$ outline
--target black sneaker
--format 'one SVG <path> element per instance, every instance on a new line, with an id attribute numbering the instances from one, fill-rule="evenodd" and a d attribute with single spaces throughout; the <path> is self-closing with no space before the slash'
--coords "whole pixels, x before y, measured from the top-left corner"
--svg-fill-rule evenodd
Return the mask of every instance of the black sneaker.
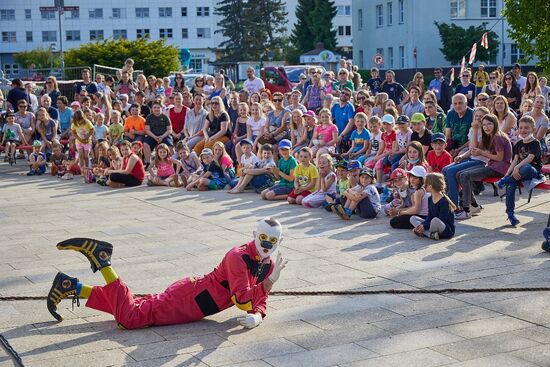
<path id="1" fill-rule="evenodd" d="M 58 272 L 54 280 L 51 288 L 48 294 L 47 299 L 47 306 L 48 310 L 57 321 L 61 322 L 63 319 L 63 317 L 57 313 L 57 306 L 63 299 L 73 295 L 73 304 L 76 303 L 79 307 L 79 300 L 78 296 L 76 292 L 76 287 L 78 280 L 75 278 L 70 277 L 62 272 Z"/>
<path id="2" fill-rule="evenodd" d="M 79 251 L 87 257 L 91 264 L 91 268 L 94 273 L 98 270 L 111 265 L 110 259 L 111 259 L 113 248 L 112 244 L 102 241 L 86 238 L 71 238 L 57 244 L 57 249 L 62 250 L 72 250 Z"/>

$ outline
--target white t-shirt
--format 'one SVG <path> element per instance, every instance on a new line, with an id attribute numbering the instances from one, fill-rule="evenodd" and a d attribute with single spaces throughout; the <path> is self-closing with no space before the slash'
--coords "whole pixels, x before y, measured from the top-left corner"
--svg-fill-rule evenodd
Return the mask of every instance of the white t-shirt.
<path id="1" fill-rule="evenodd" d="M 522 75 L 517 81 L 518 86 L 521 92 L 524 90 L 526 85 L 527 79 L 526 77 Z"/>
<path id="2" fill-rule="evenodd" d="M 254 153 L 251 153 L 250 157 L 245 157 L 247 156 L 243 154 L 241 157 L 241 165 L 244 167 L 252 165 L 252 166 L 259 162 L 258 158 L 257 157 Z"/>
<path id="3" fill-rule="evenodd" d="M 250 94 L 254 93 L 258 93 L 260 90 L 265 88 L 264 82 L 259 78 L 255 77 L 251 81 L 250 79 L 246 79 L 244 83 L 244 89 L 246 89 Z"/>
<path id="4" fill-rule="evenodd" d="M 373 134 L 372 133 L 370 141 L 371 143 L 371 152 L 370 154 L 374 156 L 375 155 L 378 153 L 380 145 L 380 143 L 382 140 L 382 133 L 380 130 L 379 133 L 375 135 Z"/>
<path id="5" fill-rule="evenodd" d="M 247 121 L 247 125 L 251 127 L 253 137 L 258 137 L 260 134 L 261 129 L 266 123 L 266 122 L 265 118 L 261 117 L 258 121 L 255 121 L 253 117 L 249 117 Z"/>

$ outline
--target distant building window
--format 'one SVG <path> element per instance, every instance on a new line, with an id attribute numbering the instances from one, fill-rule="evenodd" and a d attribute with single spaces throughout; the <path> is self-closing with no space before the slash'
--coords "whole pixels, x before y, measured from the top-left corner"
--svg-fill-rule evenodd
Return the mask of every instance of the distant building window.
<path id="1" fill-rule="evenodd" d="M 113 39 L 127 39 L 127 30 L 125 29 L 114 29 L 113 32 Z"/>
<path id="2" fill-rule="evenodd" d="M 196 15 L 200 17 L 208 17 L 209 15 L 209 7 L 197 7 L 196 10 Z"/>
<path id="3" fill-rule="evenodd" d="M 173 30 L 172 28 L 162 29 L 163 28 L 159 29 L 159 37 L 162 38 L 173 38 Z"/>
<path id="4" fill-rule="evenodd" d="M 210 38 L 210 28 L 197 28 L 197 38 Z"/>
<path id="5" fill-rule="evenodd" d="M 188 28 L 182 28 L 182 37 L 183 39 L 187 39 L 189 34 L 188 33 Z"/>
<path id="6" fill-rule="evenodd" d="M 181 16 L 183 17 L 187 17 L 187 7 L 182 7 L 181 10 Z"/>
<path id="7" fill-rule="evenodd" d="M 364 50 L 360 49 L 362 50 L 359 50 L 359 68 L 362 69 L 364 68 Z"/>
<path id="8" fill-rule="evenodd" d="M 4 70 L 7 76 L 19 75 L 19 65 L 17 64 L 4 64 Z"/>
<path id="9" fill-rule="evenodd" d="M 493 18 L 497 16 L 497 1 L 495 0 L 481 0 L 481 17 L 485 17 L 484 18 L 488 17 Z"/>
<path id="10" fill-rule="evenodd" d="M 45 42 L 57 42 L 57 40 L 56 31 L 42 31 L 42 41 Z"/>
<path id="11" fill-rule="evenodd" d="M 519 48 L 518 48 L 517 44 L 511 44 L 511 52 L 510 50 L 511 56 L 511 63 L 513 64 L 519 61 L 525 57 L 524 52 Z"/>
<path id="12" fill-rule="evenodd" d="M 136 8 L 135 10 L 135 14 L 136 18 L 149 18 L 149 8 Z"/>
<path id="13" fill-rule="evenodd" d="M 466 17 L 466 0 L 450 0 L 450 17 L 453 18 L 462 18 Z"/>
<path id="14" fill-rule="evenodd" d="M 383 13 L 383 5 L 381 4 L 376 6 L 376 26 L 378 27 L 382 27 L 383 25 L 384 20 Z"/>
<path id="15" fill-rule="evenodd" d="M 31 31 L 26 31 L 26 42 L 33 42 L 33 32 Z"/>
<path id="16" fill-rule="evenodd" d="M 101 8 L 95 8 L 93 9 L 89 9 L 89 19 L 102 19 L 103 17 L 103 9 Z"/>
<path id="17" fill-rule="evenodd" d="M 136 36 L 138 39 L 141 38 L 150 37 L 150 30 L 148 29 L 137 29 L 136 32 Z"/>
<path id="18" fill-rule="evenodd" d="M 0 9 L 0 20 L 4 21 L 15 20 L 15 9 Z"/>
<path id="19" fill-rule="evenodd" d="M 65 12 L 65 19 L 79 19 L 79 10 L 72 10 L 74 11 L 69 11 Z"/>
<path id="20" fill-rule="evenodd" d="M 31 9 L 25 9 L 25 19 L 32 19 L 32 14 Z"/>
<path id="21" fill-rule="evenodd" d="M 10 31 L 6 32 L 2 32 L 2 42 L 7 43 L 15 43 L 16 41 L 16 32 L 14 31 Z"/>
<path id="22" fill-rule="evenodd" d="M 351 14 L 351 6 L 345 6 L 341 5 L 343 6 L 337 6 L 337 16 L 350 16 Z"/>
<path id="23" fill-rule="evenodd" d="M 202 59 L 198 58 L 191 58 L 190 61 L 190 69 L 197 73 L 201 73 L 203 69 L 203 64 Z"/>
<path id="24" fill-rule="evenodd" d="M 389 68 L 393 68 L 394 66 L 394 62 L 393 47 L 388 47 L 388 58 Z"/>
<path id="25" fill-rule="evenodd" d="M 338 26 L 338 36 L 343 36 L 344 34 L 344 26 Z"/>
<path id="26" fill-rule="evenodd" d="M 390 26 L 393 24 L 393 4 L 392 2 L 388 2 L 387 5 L 387 25 Z"/>
<path id="27" fill-rule="evenodd" d="M 345 35 L 347 36 L 351 36 L 351 28 L 353 27 L 349 26 L 345 26 Z"/>
<path id="28" fill-rule="evenodd" d="M 170 7 L 160 7 L 159 10 L 159 17 L 172 17 L 172 8 Z"/>
<path id="29" fill-rule="evenodd" d="M 125 19 L 126 17 L 126 8 L 113 8 L 112 11 L 112 18 L 115 19 Z"/>
<path id="30" fill-rule="evenodd" d="M 104 38 L 104 31 L 102 30 L 90 30 L 89 33 L 91 42 L 93 40 L 103 40 Z"/>
<path id="31" fill-rule="evenodd" d="M 404 46 L 400 46 L 399 49 L 400 67 L 402 69 L 406 68 L 405 67 L 405 55 Z"/>
<path id="32" fill-rule="evenodd" d="M 46 20 L 50 20 L 55 19 L 55 12 L 51 11 L 41 11 L 41 19 Z"/>
<path id="33" fill-rule="evenodd" d="M 79 30 L 70 30 L 66 31 L 66 40 L 69 41 L 80 41 L 81 39 L 81 35 Z"/>
<path id="34" fill-rule="evenodd" d="M 363 9 L 358 9 L 358 30 L 362 30 L 363 28 Z"/>
<path id="35" fill-rule="evenodd" d="M 405 12 L 404 5 L 404 0 L 398 0 L 399 22 L 400 23 L 404 23 Z"/>

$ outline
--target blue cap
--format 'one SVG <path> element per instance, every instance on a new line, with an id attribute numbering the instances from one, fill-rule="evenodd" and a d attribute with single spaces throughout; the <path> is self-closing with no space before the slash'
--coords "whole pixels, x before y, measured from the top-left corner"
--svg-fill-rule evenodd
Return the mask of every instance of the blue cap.
<path id="1" fill-rule="evenodd" d="M 242 139 L 240 143 L 242 147 L 242 145 L 248 145 L 253 146 L 253 144 L 251 140 L 247 139 L 243 139 L 243 141 Z"/>
<path id="2" fill-rule="evenodd" d="M 385 114 L 382 118 L 382 122 L 385 123 L 394 125 L 393 124 L 395 123 L 395 119 L 392 115 L 388 114 Z"/>
<path id="3" fill-rule="evenodd" d="M 278 144 L 278 148 L 281 149 L 292 149 L 292 144 L 290 140 L 286 139 L 282 139 Z"/>
<path id="4" fill-rule="evenodd" d="M 406 115 L 400 115 L 397 119 L 396 123 L 399 124 L 411 123 L 410 122 L 410 118 Z"/>
<path id="5" fill-rule="evenodd" d="M 360 169 L 361 167 L 361 165 L 359 161 L 355 160 L 352 160 L 348 162 L 347 166 L 347 170 L 349 171 L 355 169 Z"/>
<path id="6" fill-rule="evenodd" d="M 442 142 L 446 143 L 446 137 L 443 133 L 439 132 L 438 133 L 434 133 L 431 138 L 431 142 L 440 141 L 444 141 Z"/>

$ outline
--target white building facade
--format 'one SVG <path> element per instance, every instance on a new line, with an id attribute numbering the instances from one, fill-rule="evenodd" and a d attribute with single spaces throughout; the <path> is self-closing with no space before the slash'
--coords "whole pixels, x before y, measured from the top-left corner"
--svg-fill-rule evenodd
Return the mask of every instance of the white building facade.
<path id="1" fill-rule="evenodd" d="M 487 23 L 486 27 L 496 33 L 501 43 L 497 57 L 492 64 L 510 66 L 523 56 L 520 50 L 508 36 L 508 25 L 505 19 L 499 19 L 504 0 L 353 0 L 353 35 L 354 63 L 365 69 L 376 66 L 373 61 L 374 54 L 382 54 L 385 63 L 380 66 L 385 69 L 404 69 L 431 68 L 437 66 L 451 66 L 439 49 L 442 47 L 440 35 L 434 22 L 454 24 L 464 28 Z M 468 48 L 464 53 L 470 53 Z"/>
<path id="2" fill-rule="evenodd" d="M 62 40 L 64 50 L 80 46 L 81 44 L 109 38 L 124 38 L 132 40 L 147 36 L 153 40 L 164 38 L 171 44 L 181 49 L 188 48 L 191 54 L 190 67 L 199 72 L 209 72 L 208 64 L 216 60 L 216 55 L 212 50 L 218 47 L 223 37 L 217 32 L 219 17 L 214 13 L 218 0 L 134 0 L 130 2 L 107 0 L 84 1 L 80 0 L 65 0 L 65 6 L 77 6 L 78 10 L 65 12 L 61 16 L 61 35 L 59 28 L 59 13 L 55 12 L 40 11 L 40 7 L 52 7 L 55 0 L 0 0 L 0 67 L 8 77 L 17 76 L 20 69 L 13 57 L 14 53 L 40 48 L 60 50 Z M 338 33 L 338 46 L 351 48 L 351 35 L 352 21 L 351 0 L 336 0 L 339 14 L 335 17 L 334 26 Z M 289 35 L 297 18 L 295 14 L 297 0 L 289 0 L 285 3 L 288 14 L 287 30 Z"/>

